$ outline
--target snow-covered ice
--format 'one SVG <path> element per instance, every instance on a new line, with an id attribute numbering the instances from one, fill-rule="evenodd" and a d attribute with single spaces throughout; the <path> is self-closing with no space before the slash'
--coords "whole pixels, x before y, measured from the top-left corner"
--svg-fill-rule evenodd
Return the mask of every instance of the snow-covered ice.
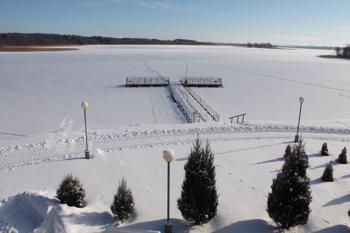
<path id="1" fill-rule="evenodd" d="M 347 106 L 350 100 L 350 83 L 346 80 L 350 74 L 349 61 L 319 58 L 318 55 L 333 53 L 326 50 L 251 49 L 230 47 L 186 46 L 83 46 L 77 51 L 25 53 L 0 53 L 0 187 L 0 199 L 4 199 L 0 206 L 0 232 L 114 232 L 130 230 L 137 232 L 144 230 L 162 231 L 166 212 L 166 165 L 162 157 L 162 151 L 170 147 L 176 152 L 176 160 L 172 162 L 171 193 L 171 215 L 173 219 L 175 232 L 227 232 L 250 233 L 278 231 L 266 212 L 266 202 L 272 179 L 282 167 L 284 149 L 294 138 L 299 107 L 298 96 L 304 96 L 301 130 L 310 160 L 310 175 L 313 200 L 311 206 L 312 210 L 308 224 L 294 231 L 299 232 L 338 233 L 347 232 L 349 203 L 349 164 L 334 166 L 335 183 L 324 183 L 320 180 L 325 164 L 335 159 L 342 148 L 350 143 L 350 110 Z M 187 226 L 176 206 L 176 200 L 180 194 L 184 172 L 183 167 L 197 133 L 204 140 L 209 140 L 215 152 L 215 160 L 219 198 L 218 216 L 208 224 L 197 227 Z M 167 88 L 123 88 L 126 76 L 168 76 L 173 81 L 184 75 L 186 61 L 189 65 L 189 76 L 221 76 L 225 87 L 194 89 L 204 100 L 220 114 L 222 121 L 188 124 L 171 97 Z M 55 197 L 55 191 L 64 175 L 70 172 L 79 177 L 87 190 L 87 206 L 81 209 L 60 205 Z M 123 176 L 134 193 L 137 213 L 129 222 L 116 226 L 110 211 L 110 206 L 118 184 Z M 89 141 L 94 158 L 89 160 L 84 159 L 83 113 L 79 103 L 83 100 L 89 101 L 88 117 Z M 248 114 L 246 124 L 230 124 L 227 117 L 244 112 Z M 330 148 L 331 157 L 321 157 L 318 153 L 325 140 Z M 189 102 L 199 111 L 194 102 Z"/>
<path id="2" fill-rule="evenodd" d="M 316 55 L 333 53 L 333 51 L 313 50 L 252 49 L 229 47 L 187 46 L 82 46 L 79 51 L 24 53 L 0 53 L 0 95 L 1 103 L 0 126 L 1 138 L 11 138 L 16 136 L 52 132 L 62 129 L 80 129 L 82 125 L 82 112 L 79 105 L 82 100 L 89 100 L 88 121 L 90 127 L 95 128 L 144 123 L 182 123 L 182 119 L 174 114 L 177 110 L 175 105 L 169 104 L 171 95 L 163 88 L 123 88 L 126 76 L 156 76 L 160 74 L 169 77 L 172 81 L 176 81 L 185 74 L 185 62 L 189 64 L 188 76 L 218 76 L 223 78 L 224 88 L 207 88 L 196 90 L 221 116 L 221 120 L 229 122 L 227 117 L 246 112 L 249 120 L 287 121 L 294 124 L 297 117 L 299 96 L 304 96 L 305 100 L 303 114 L 303 121 L 325 120 L 342 123 L 348 123 L 347 119 L 350 114 L 350 109 L 346 107 L 350 100 L 350 83 L 348 79 L 350 68 L 348 61 L 320 58 Z"/>

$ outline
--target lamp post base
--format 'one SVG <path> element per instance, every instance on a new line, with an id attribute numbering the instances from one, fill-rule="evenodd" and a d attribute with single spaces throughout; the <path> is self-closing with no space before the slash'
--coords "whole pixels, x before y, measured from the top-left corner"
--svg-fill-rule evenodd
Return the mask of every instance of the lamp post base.
<path id="1" fill-rule="evenodd" d="M 165 227 L 164 230 L 165 228 L 165 233 L 172 233 L 172 223 L 168 222 L 166 222 L 164 226 Z"/>
<path id="2" fill-rule="evenodd" d="M 299 136 L 297 135 L 295 135 L 294 143 L 295 141 L 295 143 L 299 142 Z"/>
<path id="3" fill-rule="evenodd" d="M 86 159 L 90 159 L 91 157 L 89 151 L 85 151 L 85 157 Z"/>

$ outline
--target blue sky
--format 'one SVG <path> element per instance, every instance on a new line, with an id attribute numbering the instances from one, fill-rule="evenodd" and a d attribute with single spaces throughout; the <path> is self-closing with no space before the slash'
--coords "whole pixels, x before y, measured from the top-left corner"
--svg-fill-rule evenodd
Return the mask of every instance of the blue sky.
<path id="1" fill-rule="evenodd" d="M 350 0 L 0 0 L 0 32 L 34 32 L 89 35 L 98 35 L 118 37 L 140 37 L 166 39 L 184 38 L 202 41 L 231 42 L 270 42 L 278 44 L 315 45 L 334 45 L 341 46 L 350 43 Z"/>

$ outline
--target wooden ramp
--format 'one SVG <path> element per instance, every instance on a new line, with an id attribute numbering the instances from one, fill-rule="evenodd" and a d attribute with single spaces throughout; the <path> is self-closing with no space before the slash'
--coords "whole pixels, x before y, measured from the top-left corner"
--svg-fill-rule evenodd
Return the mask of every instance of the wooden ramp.
<path id="1" fill-rule="evenodd" d="M 188 102 L 188 99 L 191 97 L 186 93 L 188 92 L 181 93 L 180 88 L 184 88 L 183 87 L 176 83 L 170 83 L 168 87 L 171 95 L 180 110 L 184 115 L 188 122 L 194 123 L 196 122 L 200 122 L 200 116 L 197 112 Z"/>

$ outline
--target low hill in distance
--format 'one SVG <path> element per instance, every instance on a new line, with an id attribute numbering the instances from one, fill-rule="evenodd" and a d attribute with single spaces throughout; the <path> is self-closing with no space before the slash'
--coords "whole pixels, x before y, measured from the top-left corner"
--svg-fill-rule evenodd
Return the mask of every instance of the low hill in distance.
<path id="1" fill-rule="evenodd" d="M 87 36 L 71 35 L 48 34 L 38 33 L 0 33 L 0 45 L 5 46 L 17 46 L 40 45 L 96 45 L 100 44 L 115 45 L 133 45 L 131 44 L 146 45 L 212 45 L 215 43 L 204 42 L 200 42 L 193 40 L 182 39 L 168 40 L 151 39 L 141 38 L 117 38 L 97 36 L 85 37 Z"/>

